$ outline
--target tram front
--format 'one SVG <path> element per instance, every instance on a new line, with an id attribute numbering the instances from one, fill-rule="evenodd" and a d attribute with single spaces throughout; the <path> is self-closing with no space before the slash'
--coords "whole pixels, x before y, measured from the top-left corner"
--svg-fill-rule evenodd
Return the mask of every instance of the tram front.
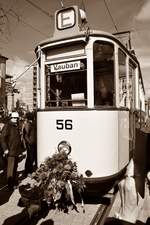
<path id="1" fill-rule="evenodd" d="M 42 163 L 44 159 L 63 147 L 77 163 L 79 170 L 87 180 L 90 179 L 99 180 L 114 176 L 125 167 L 129 159 L 129 150 L 128 137 L 129 133 L 128 112 L 120 114 L 116 109 L 116 104 L 117 92 L 115 71 L 116 71 L 117 56 L 115 53 L 116 45 L 111 35 L 103 32 L 95 32 L 88 29 L 82 30 L 78 23 L 82 23 L 82 17 L 78 17 L 80 10 L 75 6 L 56 12 L 55 30 L 54 37 L 38 45 L 36 52 L 39 57 L 37 86 L 38 94 L 38 105 L 37 122 L 38 136 L 37 140 L 38 152 L 38 164 Z M 124 152 L 123 158 L 120 154 L 119 151 Z M 119 134 L 121 138 L 119 141 Z"/>

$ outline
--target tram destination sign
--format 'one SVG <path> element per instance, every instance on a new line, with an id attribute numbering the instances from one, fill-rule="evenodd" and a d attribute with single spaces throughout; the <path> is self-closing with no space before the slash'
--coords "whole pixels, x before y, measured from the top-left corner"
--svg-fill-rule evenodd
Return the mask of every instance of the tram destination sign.
<path id="1" fill-rule="evenodd" d="M 81 65 L 80 61 L 71 61 L 73 62 L 68 62 L 62 63 L 52 64 L 50 68 L 51 68 L 51 73 L 58 72 L 73 70 L 79 70 L 81 66 Z"/>

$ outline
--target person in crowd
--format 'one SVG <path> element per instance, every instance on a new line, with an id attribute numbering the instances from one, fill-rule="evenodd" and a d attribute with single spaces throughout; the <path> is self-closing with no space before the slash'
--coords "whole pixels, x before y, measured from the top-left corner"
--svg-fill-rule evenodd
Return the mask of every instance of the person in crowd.
<path id="1" fill-rule="evenodd" d="M 25 165 L 25 176 L 29 175 L 30 174 L 34 171 L 34 165 L 36 169 L 37 163 L 37 153 L 36 136 L 36 120 L 35 116 L 33 112 L 27 112 L 25 118 L 25 119 L 22 130 L 23 138 L 25 147 L 27 151 L 27 155 Z"/>
<path id="2" fill-rule="evenodd" d="M 103 80 L 105 79 L 103 78 L 102 78 L 99 76 L 97 76 L 97 78 L 95 82 L 96 82 L 95 85 L 95 104 L 98 105 L 107 105 L 112 106 L 113 104 L 113 95 L 111 91 L 111 89 L 110 91 L 106 84 L 108 81 L 107 82 Z"/>
<path id="3" fill-rule="evenodd" d="M 4 125 L 4 120 L 2 116 L 0 114 L 0 174 L 4 173 L 3 172 L 4 166 L 4 160 L 3 151 L 1 145 L 1 135 L 2 129 Z"/>
<path id="4" fill-rule="evenodd" d="M 137 220 L 139 214 L 144 202 L 144 200 L 137 191 L 136 186 L 135 180 L 134 165 L 134 161 L 132 157 L 127 167 L 125 177 L 124 179 L 120 181 L 119 185 L 119 189 L 121 201 L 121 206 L 119 211 L 116 215 L 117 218 L 127 222 L 135 224 Z"/>
<path id="5" fill-rule="evenodd" d="M 8 121 L 4 126 L 1 133 L 1 146 L 3 150 L 5 156 L 7 156 L 7 179 L 8 185 L 11 189 L 12 188 L 18 183 L 17 176 L 18 159 L 20 154 L 22 153 L 22 146 L 21 141 L 19 128 L 18 124 L 19 116 L 18 112 L 12 112 Z"/>

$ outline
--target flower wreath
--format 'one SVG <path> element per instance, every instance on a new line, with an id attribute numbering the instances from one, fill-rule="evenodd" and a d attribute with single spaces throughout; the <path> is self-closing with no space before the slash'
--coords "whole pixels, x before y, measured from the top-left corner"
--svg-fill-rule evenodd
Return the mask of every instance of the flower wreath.
<path id="1" fill-rule="evenodd" d="M 82 194 L 84 190 L 85 186 L 83 180 L 83 176 L 78 173 L 76 162 L 72 162 L 67 153 L 61 150 L 60 152 L 53 154 L 52 157 L 48 157 L 40 166 L 34 173 L 33 171 L 30 181 L 25 185 L 20 185 L 19 189 L 21 196 L 22 201 L 24 202 L 25 206 L 29 207 L 32 204 L 40 204 L 41 201 L 45 201 L 48 205 L 49 209 L 56 208 L 65 212 L 68 212 L 70 206 L 78 212 L 74 196 L 74 193 L 76 193 L 80 196 L 83 207 L 83 201 Z"/>

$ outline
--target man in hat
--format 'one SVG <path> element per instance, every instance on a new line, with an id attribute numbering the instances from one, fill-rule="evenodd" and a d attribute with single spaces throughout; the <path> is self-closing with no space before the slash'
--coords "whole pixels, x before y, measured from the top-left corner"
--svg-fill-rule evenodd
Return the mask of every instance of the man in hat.
<path id="1" fill-rule="evenodd" d="M 9 120 L 4 126 L 2 130 L 1 139 L 1 143 L 4 154 L 6 154 L 8 155 L 7 160 L 7 179 L 8 185 L 11 189 L 12 188 L 17 184 L 17 174 L 18 158 L 22 150 L 22 147 L 20 135 L 18 123 L 19 119 L 19 115 L 18 112 L 12 112 L 12 113 Z"/>
<path id="2" fill-rule="evenodd" d="M 27 155 L 25 163 L 25 176 L 27 176 L 33 172 L 37 165 L 37 154 L 36 137 L 36 120 L 35 116 L 33 112 L 27 112 L 25 116 L 25 122 L 24 124 L 22 134 L 23 132 L 23 138 L 27 152 Z"/>

